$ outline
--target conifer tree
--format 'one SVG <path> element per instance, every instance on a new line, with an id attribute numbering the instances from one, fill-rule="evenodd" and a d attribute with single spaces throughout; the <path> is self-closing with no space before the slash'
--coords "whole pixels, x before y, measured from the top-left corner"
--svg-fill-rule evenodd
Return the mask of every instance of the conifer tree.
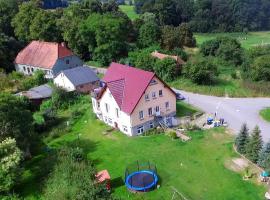
<path id="1" fill-rule="evenodd" d="M 246 154 L 246 146 L 248 142 L 249 138 L 249 131 L 246 123 L 245 122 L 242 126 L 240 131 L 237 137 L 236 138 L 235 143 L 237 151 L 242 154 Z"/>
<path id="2" fill-rule="evenodd" d="M 259 158 L 259 154 L 262 149 L 263 145 L 263 142 L 261 134 L 260 134 L 261 132 L 258 126 L 256 126 L 253 131 L 249 141 L 247 144 L 246 149 L 246 154 L 247 156 L 252 162 L 257 163 Z"/>
<path id="3" fill-rule="evenodd" d="M 266 144 L 261 151 L 259 155 L 259 159 L 258 162 L 259 166 L 260 166 L 265 169 L 270 169 L 270 141 L 267 143 Z"/>

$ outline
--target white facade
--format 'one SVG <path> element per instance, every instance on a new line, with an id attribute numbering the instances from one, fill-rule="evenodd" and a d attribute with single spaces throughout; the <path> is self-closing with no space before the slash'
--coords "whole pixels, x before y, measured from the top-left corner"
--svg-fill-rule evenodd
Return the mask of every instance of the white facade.
<path id="1" fill-rule="evenodd" d="M 121 111 L 119 107 L 108 88 L 107 87 L 105 91 L 103 94 L 102 98 L 98 101 L 94 98 L 92 98 L 93 111 L 94 111 L 99 119 L 103 121 L 110 126 L 118 128 L 120 131 L 130 136 L 132 136 L 132 132 L 131 121 L 130 116 L 124 112 Z"/>
<path id="2" fill-rule="evenodd" d="M 54 84 L 58 87 L 65 89 L 67 91 L 75 91 L 76 89 L 76 88 L 69 79 L 65 76 L 63 72 L 61 72 L 61 73 L 57 75 L 54 79 Z"/>

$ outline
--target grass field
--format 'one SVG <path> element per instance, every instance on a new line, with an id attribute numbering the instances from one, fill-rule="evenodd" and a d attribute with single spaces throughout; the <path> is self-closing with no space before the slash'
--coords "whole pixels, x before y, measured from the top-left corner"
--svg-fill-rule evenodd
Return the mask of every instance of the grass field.
<path id="1" fill-rule="evenodd" d="M 198 112 L 200 111 L 196 108 L 182 101 L 177 101 L 176 108 L 177 106 L 177 114 L 176 112 L 177 117 L 190 116 L 196 113 L 197 112 Z"/>
<path id="2" fill-rule="evenodd" d="M 52 148 L 58 148 L 76 141 L 83 145 L 89 159 L 93 161 L 98 170 L 107 169 L 111 176 L 112 181 L 113 195 L 123 199 L 138 200 L 166 200 L 171 199 L 173 194 L 172 187 L 175 188 L 189 199 L 214 200 L 218 199 L 223 200 L 235 199 L 240 200 L 248 199 L 251 200 L 261 200 L 266 189 L 262 186 L 258 186 L 252 181 L 242 181 L 242 175 L 234 172 L 226 168 L 225 165 L 232 158 L 237 156 L 232 147 L 233 143 L 233 139 L 231 135 L 226 134 L 224 129 L 213 129 L 209 131 L 197 131 L 188 133 L 193 139 L 186 143 L 177 140 L 173 140 L 163 134 L 146 137 L 128 137 L 118 131 L 105 135 L 103 134 L 107 127 L 103 122 L 97 120 L 91 111 L 90 104 L 86 105 L 84 102 L 84 105 L 78 105 L 73 108 L 75 110 L 82 107 L 86 108 L 85 114 L 73 125 L 70 133 L 64 133 L 58 138 L 48 140 L 44 137 L 44 142 Z M 148 193 L 142 194 L 133 194 L 128 192 L 123 182 L 124 174 L 127 165 L 134 163 L 136 160 L 145 161 L 149 161 L 155 163 L 158 171 L 160 188 Z M 25 166 L 26 170 L 22 184 L 17 190 L 26 200 L 33 200 L 42 199 L 42 187 L 46 178 L 45 168 L 50 166 L 47 162 L 47 155 L 43 153 L 36 156 L 29 162 Z M 64 111 L 64 117 L 69 116 Z"/>
<path id="3" fill-rule="evenodd" d="M 260 114 L 263 119 L 269 122 L 270 122 L 270 107 L 266 108 L 260 111 Z"/>
<path id="4" fill-rule="evenodd" d="M 219 36 L 230 36 L 239 40 L 244 48 L 250 48 L 253 46 L 264 44 L 270 44 L 270 31 L 267 31 L 263 32 L 249 32 L 248 34 L 238 33 L 207 33 L 203 34 L 199 33 L 195 34 L 196 40 L 198 45 L 200 45 L 205 41 L 215 38 Z"/>
<path id="5" fill-rule="evenodd" d="M 134 10 L 134 6 L 130 5 L 121 5 L 119 6 L 122 11 L 127 14 L 128 17 L 132 20 L 133 20 L 139 17 L 139 16 Z"/>

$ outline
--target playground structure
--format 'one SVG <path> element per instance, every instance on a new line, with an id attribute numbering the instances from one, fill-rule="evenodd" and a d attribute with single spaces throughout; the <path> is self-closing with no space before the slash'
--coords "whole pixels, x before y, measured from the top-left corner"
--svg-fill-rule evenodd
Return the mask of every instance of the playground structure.
<path id="1" fill-rule="evenodd" d="M 156 166 L 152 164 L 149 162 L 143 163 L 139 163 L 139 161 L 136 162 L 136 163 L 126 168 L 125 175 L 125 184 L 128 189 L 133 192 L 147 192 L 156 188 L 157 187 L 158 179 L 157 171 Z"/>

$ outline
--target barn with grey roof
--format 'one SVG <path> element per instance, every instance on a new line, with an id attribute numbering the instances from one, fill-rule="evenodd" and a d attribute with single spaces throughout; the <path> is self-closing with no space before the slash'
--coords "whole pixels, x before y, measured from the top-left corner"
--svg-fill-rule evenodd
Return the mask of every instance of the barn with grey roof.
<path id="1" fill-rule="evenodd" d="M 95 72 L 90 68 L 86 66 L 82 66 L 78 67 L 61 71 L 54 79 L 54 83 L 55 85 L 64 89 L 67 91 L 76 91 L 84 93 L 88 93 L 92 90 L 98 87 L 99 87 L 99 79 Z"/>

